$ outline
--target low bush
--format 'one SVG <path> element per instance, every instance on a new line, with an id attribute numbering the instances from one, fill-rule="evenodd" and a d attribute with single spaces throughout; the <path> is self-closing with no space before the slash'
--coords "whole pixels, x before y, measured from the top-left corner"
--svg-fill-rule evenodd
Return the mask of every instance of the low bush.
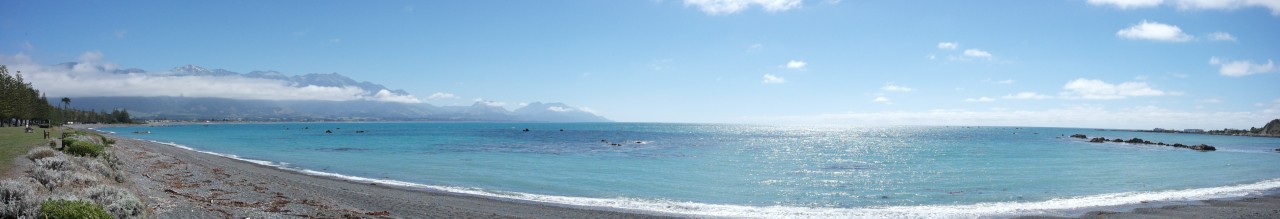
<path id="1" fill-rule="evenodd" d="M 43 169 L 59 171 L 68 171 L 75 167 L 73 163 L 65 156 L 59 156 L 58 154 L 54 154 L 54 156 L 47 157 L 33 160 L 37 168 Z"/>
<path id="2" fill-rule="evenodd" d="M 116 143 L 115 140 L 107 138 L 107 137 L 99 135 L 100 138 L 104 145 L 105 146 L 111 146 Z"/>
<path id="3" fill-rule="evenodd" d="M 52 170 L 40 168 L 36 168 L 29 172 L 29 176 L 44 186 L 51 191 L 64 186 L 79 185 L 93 185 L 100 182 L 99 178 L 93 175 L 75 171 L 64 171 Z"/>
<path id="4" fill-rule="evenodd" d="M 85 191 L 89 198 L 109 212 L 117 218 L 125 219 L 126 218 L 143 218 L 144 208 L 145 208 L 140 200 L 128 190 L 116 187 L 99 185 Z"/>
<path id="5" fill-rule="evenodd" d="M 48 148 L 37 148 L 28 152 L 26 156 L 29 160 L 33 161 L 44 158 L 56 156 L 60 153 Z"/>
<path id="6" fill-rule="evenodd" d="M 39 213 L 39 218 L 60 219 L 66 218 L 69 219 L 109 219 L 113 216 L 99 206 L 89 202 L 85 201 L 57 200 L 50 200 L 42 203 Z"/>
<path id="7" fill-rule="evenodd" d="M 87 156 L 96 157 L 102 154 L 105 150 L 104 146 L 95 143 L 82 141 L 76 141 L 68 147 L 64 148 L 64 152 L 74 155 L 79 156 Z"/>
<path id="8" fill-rule="evenodd" d="M 86 160 L 85 163 L 86 168 L 93 172 L 97 173 L 101 175 L 105 178 L 109 180 L 113 180 L 121 184 L 124 180 L 124 176 L 119 170 L 114 167 L 104 163 L 104 159 L 99 158 L 99 159 Z M 104 155 L 103 157 L 109 157 Z"/>
<path id="9" fill-rule="evenodd" d="M 21 181 L 9 180 L 0 181 L 0 218 L 35 218 L 40 203 L 39 199 L 34 192 L 36 188 L 29 184 Z"/>
<path id="10" fill-rule="evenodd" d="M 68 147 L 78 141 L 72 136 L 68 136 L 70 137 L 66 137 L 62 138 L 62 148 L 59 150 L 64 150 Z"/>

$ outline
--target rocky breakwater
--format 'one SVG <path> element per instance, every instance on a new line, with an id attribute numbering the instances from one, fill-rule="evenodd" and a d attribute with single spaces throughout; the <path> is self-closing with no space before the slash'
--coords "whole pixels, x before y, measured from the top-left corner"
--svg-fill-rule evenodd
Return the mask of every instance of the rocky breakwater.
<path id="1" fill-rule="evenodd" d="M 1120 143 L 1139 144 L 1152 145 L 1166 146 L 1179 148 L 1183 148 L 1200 151 L 1215 151 L 1216 147 L 1204 144 L 1194 145 L 1185 145 L 1180 143 L 1168 144 L 1161 142 L 1153 142 L 1138 138 L 1133 138 L 1128 140 L 1118 139 L 1109 139 L 1101 137 L 1089 138 L 1083 134 L 1074 134 L 1070 136 L 1073 138 L 1086 139 L 1090 142 L 1097 143 L 1103 143 L 1107 142 Z"/>

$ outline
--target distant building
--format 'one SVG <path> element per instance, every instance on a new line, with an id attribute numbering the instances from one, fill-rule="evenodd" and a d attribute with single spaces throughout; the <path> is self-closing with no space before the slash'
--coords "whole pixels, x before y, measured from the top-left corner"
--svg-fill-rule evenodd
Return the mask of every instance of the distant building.
<path id="1" fill-rule="evenodd" d="M 1203 133 L 1206 132 L 1202 129 L 1186 129 L 1182 132 L 1191 133 Z"/>
<path id="2" fill-rule="evenodd" d="M 1160 128 L 1154 128 L 1153 131 L 1156 132 L 1164 132 L 1173 131 L 1171 130 Z"/>

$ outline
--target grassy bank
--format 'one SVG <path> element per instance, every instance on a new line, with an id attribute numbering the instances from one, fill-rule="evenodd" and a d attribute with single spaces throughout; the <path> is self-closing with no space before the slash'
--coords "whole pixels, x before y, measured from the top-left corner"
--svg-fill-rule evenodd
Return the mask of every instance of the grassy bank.
<path id="1" fill-rule="evenodd" d="M 0 171 L 0 176 L 9 175 L 8 171 L 12 170 L 13 161 L 26 153 L 35 146 L 47 145 L 49 140 L 43 139 L 43 131 L 53 129 L 48 129 L 36 128 L 34 133 L 24 133 L 24 127 L 4 127 L 0 129 Z M 53 133 L 51 137 L 60 137 L 60 133 Z"/>

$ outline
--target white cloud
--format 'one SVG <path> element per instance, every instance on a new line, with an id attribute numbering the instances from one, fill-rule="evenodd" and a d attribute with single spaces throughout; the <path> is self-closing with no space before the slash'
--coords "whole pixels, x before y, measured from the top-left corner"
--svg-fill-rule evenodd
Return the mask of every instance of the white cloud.
<path id="1" fill-rule="evenodd" d="M 1001 98 L 1006 99 L 1017 99 L 1021 100 L 1032 99 L 1045 99 L 1049 98 L 1048 96 L 1039 94 L 1034 92 L 1019 92 L 1019 93 L 1007 95 Z"/>
<path id="2" fill-rule="evenodd" d="M 458 99 L 461 97 L 454 95 L 456 94 L 441 92 L 436 92 L 427 97 L 427 99 Z"/>
<path id="3" fill-rule="evenodd" d="M 1112 84 L 1101 80 L 1080 78 L 1069 82 L 1064 85 L 1065 90 L 1062 95 L 1068 98 L 1093 99 L 1103 100 L 1118 99 L 1123 99 L 1128 97 L 1145 96 L 1161 96 L 1166 95 L 1166 92 L 1152 88 L 1144 82 L 1126 82 L 1118 84 Z"/>
<path id="4" fill-rule="evenodd" d="M 988 58 L 988 59 L 992 57 L 992 54 L 986 51 L 981 50 L 977 49 L 967 49 L 962 52 L 966 56 L 981 58 Z"/>
<path id="5" fill-rule="evenodd" d="M 1121 38 L 1139 40 L 1149 40 L 1167 42 L 1184 42 L 1192 40 L 1193 37 L 1184 33 L 1179 27 L 1171 25 L 1143 20 L 1141 23 L 1122 30 L 1117 31 L 1116 35 Z"/>
<path id="6" fill-rule="evenodd" d="M 568 112 L 575 111 L 575 109 L 556 106 L 551 106 L 546 109 L 548 110 L 558 112 Z"/>
<path id="7" fill-rule="evenodd" d="M 1246 7 L 1262 7 L 1270 10 L 1273 16 L 1280 16 L 1280 1 L 1274 0 L 1167 0 L 1088 0 L 1088 3 L 1095 5 L 1109 5 L 1124 9 L 1130 9 L 1156 7 L 1163 4 L 1168 4 L 1172 5 L 1180 10 L 1233 10 Z"/>
<path id="8" fill-rule="evenodd" d="M 150 73 L 116 74 L 110 72 L 116 68 L 114 63 L 102 61 L 104 56 L 101 52 L 92 51 L 81 54 L 79 62 L 70 68 L 45 65 L 33 62 L 21 54 L 10 57 L 0 57 L 0 64 L 9 65 L 10 70 L 21 70 L 28 81 L 52 97 L 141 96 L 145 97 L 166 96 L 204 97 L 241 99 L 266 100 L 313 100 L 340 101 L 361 100 L 412 103 L 422 102 L 412 95 L 400 95 L 386 90 L 368 91 L 355 87 L 303 86 L 299 87 L 282 80 L 251 78 L 236 76 L 174 76 Z"/>
<path id="9" fill-rule="evenodd" d="M 1276 103 L 1265 109 L 1255 111 L 1217 112 L 1172 110 L 1151 106 L 1140 106 L 1117 108 L 1108 108 L 1092 105 L 1080 105 L 1054 109 L 1038 110 L 1018 110 L 996 109 L 977 111 L 954 109 L 942 109 L 914 111 L 851 112 L 810 115 L 775 116 L 765 117 L 749 117 L 741 119 L 742 123 L 807 124 L 832 124 L 873 126 L 916 125 L 947 126 L 1024 126 L 1147 129 L 1159 127 L 1166 128 L 1187 128 L 1220 129 L 1226 127 L 1255 127 L 1261 122 L 1280 117 L 1280 103 Z M 1060 134 L 1058 133 L 1040 133 L 1044 134 Z"/>
<path id="10" fill-rule="evenodd" d="M 1233 10 L 1244 7 L 1264 7 L 1270 10 L 1273 16 L 1280 16 L 1280 1 L 1274 0 L 1177 0 L 1177 8 L 1184 10 L 1205 10 L 1209 9 L 1220 10 Z"/>
<path id="11" fill-rule="evenodd" d="M 747 52 L 752 53 L 759 52 L 763 51 L 764 47 L 764 45 L 759 43 L 757 43 L 749 46 L 748 47 Z"/>
<path id="12" fill-rule="evenodd" d="M 791 60 L 785 64 L 785 67 L 789 69 L 804 69 L 807 65 L 807 63 L 803 61 L 793 60 Z"/>
<path id="13" fill-rule="evenodd" d="M 1240 77 L 1260 73 L 1265 73 L 1274 71 L 1275 67 L 1272 60 L 1267 60 L 1266 64 L 1256 64 L 1249 60 L 1243 61 L 1232 61 L 1215 57 L 1211 57 L 1208 64 L 1215 65 L 1220 65 L 1219 74 L 1232 77 Z"/>
<path id="14" fill-rule="evenodd" d="M 35 48 L 35 46 L 29 41 L 24 41 L 23 48 L 26 50 L 34 50 Z"/>
<path id="15" fill-rule="evenodd" d="M 376 101 L 390 102 L 409 103 L 422 103 L 422 101 L 412 95 L 401 95 L 393 93 L 390 90 L 382 89 L 375 94 L 371 97 L 366 97 L 361 99 Z"/>
<path id="16" fill-rule="evenodd" d="M 1237 38 L 1230 34 L 1225 32 L 1214 32 L 1207 35 L 1210 40 L 1217 41 L 1229 41 L 1233 42 L 1237 41 Z"/>
<path id="17" fill-rule="evenodd" d="M 684 0 L 684 6 L 695 6 L 705 13 L 711 15 L 724 15 L 737 13 L 753 5 L 759 6 L 768 12 L 773 13 L 799 8 L 801 7 L 802 0 Z"/>
<path id="18" fill-rule="evenodd" d="M 937 44 L 937 48 L 942 49 L 946 49 L 953 50 L 958 48 L 959 44 L 954 42 L 941 42 Z"/>
<path id="19" fill-rule="evenodd" d="M 909 87 L 901 86 L 896 85 L 892 83 L 887 83 L 885 86 L 881 87 L 881 90 L 886 91 L 905 92 L 909 92 L 914 91 L 914 89 Z"/>
<path id="20" fill-rule="evenodd" d="M 1087 3 L 1095 5 L 1111 5 L 1121 9 L 1128 9 L 1143 8 L 1154 7 L 1158 6 L 1163 3 L 1163 0 L 1088 0 Z"/>
<path id="21" fill-rule="evenodd" d="M 125 38 L 128 32 L 127 30 L 117 30 L 115 31 L 114 32 L 114 36 L 117 38 Z"/>
<path id="22" fill-rule="evenodd" d="M 340 38 L 334 38 L 327 41 L 330 43 L 338 43 L 342 42 L 342 39 Z"/>
<path id="23" fill-rule="evenodd" d="M 990 97 L 982 96 L 984 97 L 976 98 L 967 98 L 963 100 L 966 102 L 992 102 L 996 100 L 996 99 Z"/>
<path id="24" fill-rule="evenodd" d="M 888 98 L 883 96 L 879 96 L 875 98 L 872 101 L 877 103 L 892 104 L 891 100 Z"/>
<path id="25" fill-rule="evenodd" d="M 785 83 L 786 81 L 784 78 L 780 77 L 770 74 L 766 74 L 764 75 L 763 76 L 763 81 L 760 83 L 770 84 L 774 84 Z"/>
<path id="26" fill-rule="evenodd" d="M 489 106 L 498 107 L 505 107 L 509 103 L 503 102 L 486 100 L 482 98 L 477 98 L 473 100 L 477 103 Z"/>
<path id="27" fill-rule="evenodd" d="M 1214 104 L 1223 102 L 1222 101 L 1222 100 L 1218 98 L 1214 97 L 1215 98 L 1209 98 L 1200 100 L 1200 102 L 1207 103 L 1212 103 Z"/>

